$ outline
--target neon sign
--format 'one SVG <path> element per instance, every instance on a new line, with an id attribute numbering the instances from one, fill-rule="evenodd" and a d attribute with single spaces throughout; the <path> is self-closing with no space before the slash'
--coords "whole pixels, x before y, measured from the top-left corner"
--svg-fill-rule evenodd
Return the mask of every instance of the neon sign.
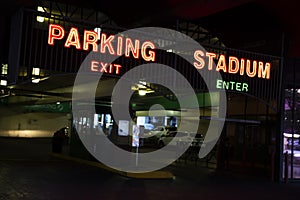
<path id="1" fill-rule="evenodd" d="M 155 47 L 154 43 L 149 41 L 144 41 L 142 44 L 141 41 L 137 39 L 133 41 L 131 38 L 125 38 L 121 36 L 116 37 L 115 35 L 108 35 L 104 33 L 101 33 L 101 42 L 102 43 L 98 44 L 98 33 L 94 31 L 84 30 L 83 39 L 82 43 L 80 40 L 79 33 L 77 28 L 72 27 L 69 32 L 66 38 L 65 42 L 64 47 L 70 48 L 72 46 L 79 50 L 89 51 L 91 47 L 93 52 L 99 52 L 104 54 L 108 52 L 112 55 L 122 56 L 124 53 L 125 57 L 130 57 L 130 54 L 132 54 L 134 58 L 139 59 L 140 55 L 145 61 L 155 61 L 155 52 L 152 50 L 156 48 Z M 54 45 L 55 40 L 62 40 L 65 36 L 66 31 L 61 25 L 53 24 L 49 24 L 48 41 L 48 45 Z M 116 42 L 116 47 L 112 44 Z"/>
<path id="2" fill-rule="evenodd" d="M 90 49 L 94 52 L 107 53 L 118 56 L 122 56 L 123 54 L 127 57 L 133 56 L 133 58 L 138 59 L 141 57 L 146 61 L 150 61 L 154 62 L 156 60 L 155 47 L 154 43 L 150 41 L 145 41 L 141 43 L 141 41 L 137 39 L 133 40 L 130 38 L 124 38 L 123 36 L 109 35 L 102 32 L 99 37 L 97 32 L 89 30 L 84 30 L 82 42 L 77 28 L 72 27 L 69 31 L 64 44 L 64 47 L 69 48 L 72 46 L 79 50 L 89 51 Z M 225 73 L 234 74 L 238 74 L 242 76 L 247 76 L 253 78 L 255 77 L 263 79 L 270 79 L 271 63 L 269 62 L 264 63 L 263 61 L 252 60 L 243 58 L 238 58 L 234 56 L 227 57 L 221 53 L 218 57 L 216 53 L 210 52 L 204 52 L 201 50 L 196 50 L 194 53 L 194 60 L 195 58 L 194 66 L 198 71 L 205 67 L 209 70 L 221 71 Z M 112 73 L 119 74 L 120 72 L 121 65 L 104 63 L 100 61 L 92 60 L 90 66 L 90 70 L 94 72 Z M 48 41 L 48 45 L 54 45 L 55 41 L 65 39 L 66 31 L 61 25 L 53 24 L 49 24 Z M 98 43 L 98 38 L 101 39 L 101 44 Z M 213 69 L 214 65 L 213 65 L 216 60 L 215 70 Z M 217 81 L 217 85 L 221 86 Z"/>
<path id="3" fill-rule="evenodd" d="M 242 58 L 240 59 L 236 57 L 232 56 L 229 56 L 228 61 L 228 63 L 225 56 L 226 55 L 221 54 L 218 59 L 217 62 L 215 71 L 222 71 L 226 73 L 235 74 L 239 74 L 242 76 L 246 74 L 249 77 L 256 77 L 266 79 L 270 79 L 270 75 L 271 63 L 267 62 L 265 65 L 263 61 L 259 61 Z M 194 57 L 197 62 L 194 62 L 194 66 L 198 69 L 202 69 L 205 67 L 206 63 L 204 57 L 206 57 L 208 61 L 207 66 L 208 70 L 213 70 L 213 65 L 214 59 L 218 58 L 216 53 L 206 52 L 206 54 L 205 55 L 203 51 L 199 50 L 198 50 L 194 52 Z"/>
<path id="4" fill-rule="evenodd" d="M 248 92 L 248 84 L 244 82 L 227 81 L 222 80 L 218 79 L 216 81 L 216 88 L 218 89 L 235 90 L 235 91 Z"/>

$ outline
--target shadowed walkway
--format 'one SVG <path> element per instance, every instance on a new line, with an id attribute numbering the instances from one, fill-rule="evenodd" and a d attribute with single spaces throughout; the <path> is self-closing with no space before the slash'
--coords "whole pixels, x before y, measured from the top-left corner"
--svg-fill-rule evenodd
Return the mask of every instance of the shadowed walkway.
<path id="1" fill-rule="evenodd" d="M 175 179 L 164 180 L 158 179 L 134 179 L 118 175 L 118 174 L 97 167 L 66 160 L 55 158 L 49 155 L 51 148 L 51 140 L 43 139 L 10 139 L 0 138 L 0 199 L 10 200 L 21 199 L 35 200 L 86 199 L 167 199 L 184 199 L 188 198 L 199 199 L 290 199 L 299 199 L 300 191 L 300 183 L 292 183 L 286 184 L 282 183 L 272 182 L 264 178 L 249 176 L 244 176 L 227 171 L 219 172 L 213 169 L 192 165 L 174 164 L 167 167 L 166 169 L 173 173 L 176 177 Z"/>

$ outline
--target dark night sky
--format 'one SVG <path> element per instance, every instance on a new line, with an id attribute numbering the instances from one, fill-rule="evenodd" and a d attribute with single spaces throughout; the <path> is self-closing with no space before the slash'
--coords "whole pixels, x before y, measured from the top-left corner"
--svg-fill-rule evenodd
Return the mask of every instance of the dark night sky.
<path id="1" fill-rule="evenodd" d="M 300 28 L 298 24 L 300 17 L 296 0 L 277 1 L 265 0 L 215 0 L 211 1 L 205 0 L 153 0 L 148 2 L 136 1 L 113 1 L 85 0 L 58 0 L 61 2 L 66 2 L 70 4 L 77 4 L 78 6 L 95 8 L 107 15 L 120 26 L 131 28 L 142 26 L 163 26 L 175 23 L 177 19 L 189 20 L 205 28 L 211 32 L 219 36 L 222 42 L 228 47 L 260 52 L 275 55 L 281 55 L 282 34 L 284 33 L 286 40 L 285 45 L 286 55 L 300 57 L 300 51 L 298 47 L 300 45 Z M 6 44 L 6 48 L 1 48 L 2 54 L 6 52 L 8 38 L 9 22 L 9 17 L 19 6 L 30 7 L 34 7 L 38 1 L 30 0 L 13 0 L 1 2 L 1 10 L 2 8 L 0 23 L 1 27 L 0 36 L 1 36 L 0 45 Z"/>

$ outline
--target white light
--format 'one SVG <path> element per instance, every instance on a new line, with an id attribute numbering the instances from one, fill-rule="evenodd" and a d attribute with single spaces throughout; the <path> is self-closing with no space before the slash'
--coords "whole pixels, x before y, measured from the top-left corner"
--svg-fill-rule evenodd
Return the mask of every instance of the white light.
<path id="1" fill-rule="evenodd" d="M 284 133 L 284 136 L 290 138 L 292 138 L 293 136 L 293 134 L 289 133 Z M 300 135 L 298 134 L 294 134 L 294 139 L 295 138 L 300 138 Z"/>
<path id="2" fill-rule="evenodd" d="M 59 101 L 55 103 L 58 105 L 61 103 Z"/>
<path id="3" fill-rule="evenodd" d="M 32 79 L 32 83 L 39 83 L 40 79 L 38 78 L 34 79 Z"/>
<path id="4" fill-rule="evenodd" d="M 41 16 L 37 16 L 36 19 L 37 21 L 43 23 L 45 19 L 43 19 L 45 18 Z M 45 12 L 43 8 L 40 6 L 38 6 L 37 9 L 37 11 L 41 12 Z"/>
<path id="5" fill-rule="evenodd" d="M 95 29 L 94 27 L 94 31 L 97 33 L 98 37 L 98 40 L 100 40 L 101 36 L 101 28 L 97 27 Z"/>
<path id="6" fill-rule="evenodd" d="M 300 154 L 298 153 L 294 154 L 294 157 L 298 157 L 296 158 L 300 157 Z"/>
<path id="7" fill-rule="evenodd" d="M 38 6 L 37 9 L 37 11 L 42 12 L 44 12 L 44 8 L 40 6 Z"/>
<path id="8" fill-rule="evenodd" d="M 144 90 L 139 90 L 138 92 L 140 96 L 142 96 L 146 95 L 146 91 Z"/>
<path id="9" fill-rule="evenodd" d="M 2 70 L 1 71 L 2 75 L 7 75 L 8 73 L 8 64 L 2 64 Z"/>
<path id="10" fill-rule="evenodd" d="M 41 23 L 45 22 L 44 21 L 44 17 L 38 16 L 37 16 L 36 20 Z"/>
<path id="11" fill-rule="evenodd" d="M 7 80 L 1 80 L 0 85 L 3 86 L 7 86 Z"/>
<path id="12" fill-rule="evenodd" d="M 40 68 L 33 68 L 32 73 L 32 75 L 39 76 L 40 74 Z"/>
<path id="13" fill-rule="evenodd" d="M 144 81 L 140 81 L 138 82 L 141 83 L 136 85 L 140 88 L 147 88 L 146 85 L 147 83 Z"/>

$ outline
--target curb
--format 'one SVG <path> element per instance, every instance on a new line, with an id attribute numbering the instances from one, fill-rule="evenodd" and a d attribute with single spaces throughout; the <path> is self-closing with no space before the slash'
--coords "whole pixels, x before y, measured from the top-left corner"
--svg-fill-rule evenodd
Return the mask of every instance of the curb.
<path id="1" fill-rule="evenodd" d="M 91 166 L 97 167 L 111 172 L 128 178 L 141 179 L 170 179 L 174 180 L 176 178 L 175 177 L 171 172 L 167 171 L 156 171 L 144 173 L 137 173 L 123 172 L 109 167 L 99 162 L 92 161 L 86 160 L 79 158 L 74 157 L 51 152 L 49 155 L 56 158 L 76 162 L 81 164 L 85 164 Z"/>

